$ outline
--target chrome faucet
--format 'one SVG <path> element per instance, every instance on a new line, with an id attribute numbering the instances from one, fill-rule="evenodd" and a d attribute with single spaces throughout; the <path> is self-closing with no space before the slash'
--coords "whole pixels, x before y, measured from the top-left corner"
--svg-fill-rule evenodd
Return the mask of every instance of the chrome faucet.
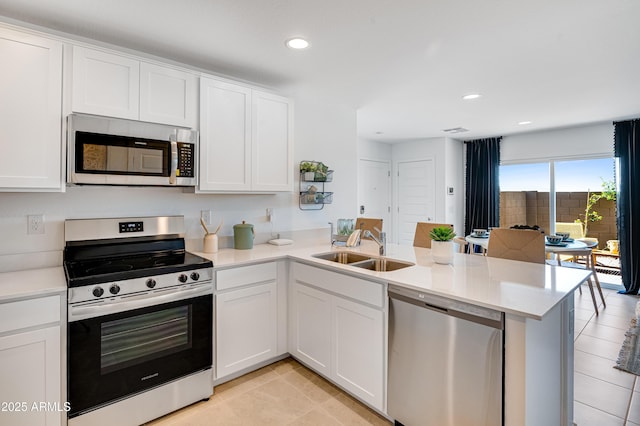
<path id="1" fill-rule="evenodd" d="M 334 227 L 333 222 L 328 222 L 328 223 L 330 226 L 330 241 L 332 247 L 336 241 L 334 238 Z"/>
<path id="2" fill-rule="evenodd" d="M 377 238 L 368 230 L 367 229 L 364 233 L 364 237 L 370 238 L 374 240 L 378 245 L 379 247 L 379 254 L 382 256 L 386 255 L 386 232 L 382 232 L 381 230 L 376 227 L 373 228 L 379 233 L 379 238 Z"/>

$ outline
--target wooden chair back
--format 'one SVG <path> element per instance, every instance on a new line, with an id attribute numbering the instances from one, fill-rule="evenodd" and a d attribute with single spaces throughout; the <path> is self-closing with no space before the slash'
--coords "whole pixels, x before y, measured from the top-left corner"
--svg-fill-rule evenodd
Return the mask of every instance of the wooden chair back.
<path id="1" fill-rule="evenodd" d="M 365 218 L 361 217 L 356 219 L 355 229 L 361 229 L 361 238 L 365 238 L 364 235 L 364 231 L 367 230 L 377 237 L 378 237 L 378 232 L 373 228 L 376 228 L 382 231 L 383 229 L 383 219 L 379 218 Z"/>
<path id="2" fill-rule="evenodd" d="M 466 253 L 466 249 L 469 244 L 463 237 L 456 236 L 453 240 L 454 243 L 458 245 L 458 252 L 461 253 Z"/>
<path id="3" fill-rule="evenodd" d="M 452 224 L 433 223 L 423 222 L 417 222 L 416 227 L 413 245 L 414 247 L 418 247 L 431 248 L 431 240 L 430 233 L 433 228 L 445 226 L 453 228 Z"/>
<path id="4" fill-rule="evenodd" d="M 491 232 L 488 244 L 487 252 L 487 256 L 492 257 L 544 264 L 546 260 L 545 247 L 545 236 L 541 232 L 533 230 L 524 230 L 500 228 L 493 228 Z"/>

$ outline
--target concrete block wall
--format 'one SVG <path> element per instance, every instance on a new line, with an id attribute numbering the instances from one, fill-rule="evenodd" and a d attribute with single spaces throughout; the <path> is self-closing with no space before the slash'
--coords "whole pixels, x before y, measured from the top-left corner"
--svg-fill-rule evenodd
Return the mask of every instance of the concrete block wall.
<path id="1" fill-rule="evenodd" d="M 500 198 L 501 202 L 500 211 L 500 227 L 510 227 L 514 225 L 537 225 L 546 231 L 550 230 L 549 209 L 549 192 L 524 191 L 522 192 L 501 192 Z M 600 221 L 588 223 L 588 237 L 597 238 L 599 242 L 599 248 L 605 248 L 608 240 L 617 239 L 616 214 L 615 201 L 602 199 L 592 208 L 604 218 Z M 556 197 L 556 216 L 558 222 L 573 222 L 578 218 L 583 220 L 588 196 L 587 192 L 557 192 Z"/>

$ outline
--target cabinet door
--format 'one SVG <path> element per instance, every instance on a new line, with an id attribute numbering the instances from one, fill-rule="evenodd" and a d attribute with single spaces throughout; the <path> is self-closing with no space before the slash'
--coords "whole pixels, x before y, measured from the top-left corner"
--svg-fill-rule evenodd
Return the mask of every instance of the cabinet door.
<path id="1" fill-rule="evenodd" d="M 241 86 L 226 83 L 211 79 L 202 78 L 200 85 L 200 147 L 201 151 L 199 189 L 206 191 L 216 190 L 225 191 L 246 191 L 251 189 L 251 90 Z"/>
<path id="2" fill-rule="evenodd" d="M 62 177 L 63 163 L 61 131 L 62 113 L 62 43 L 7 29 L 0 29 L 0 58 L 4 58 L 0 67 L 0 152 L 0 189 L 5 190 L 51 190 L 63 188 Z"/>
<path id="3" fill-rule="evenodd" d="M 136 120 L 139 116 L 139 82 L 140 78 L 139 61 L 95 50 L 74 46 L 73 51 L 72 111 Z"/>
<path id="4" fill-rule="evenodd" d="M 384 321 L 383 312 L 361 304 L 338 297 L 333 299 L 333 331 L 334 347 L 331 377 L 340 385 L 374 407 L 383 410 L 384 379 L 385 375 L 384 366 Z"/>
<path id="5" fill-rule="evenodd" d="M 252 94 L 252 118 L 253 122 L 252 143 L 252 189 L 262 191 L 292 191 L 293 183 L 292 144 L 293 125 L 291 100 L 282 97 L 254 90 Z"/>
<path id="6" fill-rule="evenodd" d="M 60 327 L 56 326 L 0 337 L 0 384 L 0 402 L 8 404 L 0 414 L 0 423 L 9 425 L 60 425 L 66 417 L 64 410 L 64 401 L 61 397 L 60 346 Z M 35 402 L 35 407 L 39 408 L 41 403 L 49 405 L 41 409 L 33 409 Z"/>
<path id="7" fill-rule="evenodd" d="M 193 128 L 197 128 L 197 104 L 198 96 L 197 77 L 192 74 L 143 62 L 140 65 L 140 120 Z"/>
<path id="8" fill-rule="evenodd" d="M 315 370 L 329 377 L 331 370 L 331 296 L 325 293 L 294 281 L 292 288 L 292 310 L 290 320 L 291 333 L 290 352 Z"/>
<path id="9" fill-rule="evenodd" d="M 277 352 L 277 288 L 275 280 L 268 283 L 216 295 L 216 378 L 220 378 L 276 356 Z"/>

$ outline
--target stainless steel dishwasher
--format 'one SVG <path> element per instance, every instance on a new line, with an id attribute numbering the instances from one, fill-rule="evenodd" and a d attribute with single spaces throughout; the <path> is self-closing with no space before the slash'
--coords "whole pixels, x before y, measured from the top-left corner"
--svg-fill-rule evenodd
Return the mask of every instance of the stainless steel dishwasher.
<path id="1" fill-rule="evenodd" d="M 422 293 L 389 284 L 389 342 L 388 413 L 400 426 L 452 426 L 479 425 L 494 426 L 503 424 L 503 401 L 504 315 L 500 312 Z"/>

